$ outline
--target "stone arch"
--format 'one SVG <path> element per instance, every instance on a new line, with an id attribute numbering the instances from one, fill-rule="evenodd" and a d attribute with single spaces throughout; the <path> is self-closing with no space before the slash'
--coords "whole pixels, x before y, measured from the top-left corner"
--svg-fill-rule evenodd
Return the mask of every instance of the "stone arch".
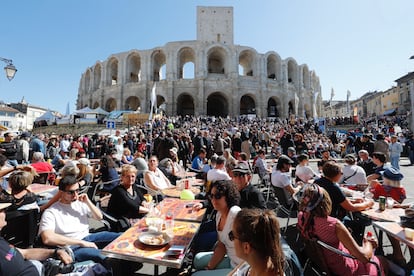
<path id="1" fill-rule="evenodd" d="M 84 89 L 85 93 L 89 92 L 90 87 L 91 75 L 91 71 L 88 69 L 85 74 L 84 83 Z"/>
<path id="2" fill-rule="evenodd" d="M 293 100 L 292 100 L 288 102 L 288 114 L 289 116 L 295 114 L 295 105 Z"/>
<path id="3" fill-rule="evenodd" d="M 297 72 L 298 68 L 297 64 L 293 59 L 289 59 L 287 62 L 287 69 L 288 83 L 296 84 L 297 82 Z"/>
<path id="4" fill-rule="evenodd" d="M 268 99 L 267 108 L 267 116 L 270 117 L 280 117 L 281 103 L 280 99 L 279 99 L 276 97 L 272 97 Z"/>
<path id="5" fill-rule="evenodd" d="M 216 47 L 211 48 L 208 52 L 207 57 L 207 63 L 208 73 L 217 74 L 226 74 L 226 64 L 227 54 L 225 50 L 221 47 L 216 46 Z"/>
<path id="6" fill-rule="evenodd" d="M 154 81 L 159 81 L 163 79 L 165 79 L 166 73 L 165 69 L 166 67 L 166 56 L 162 50 L 157 50 L 153 52 L 152 57 L 152 71 L 152 78 L 150 78 Z"/>
<path id="7" fill-rule="evenodd" d="M 188 47 L 184 47 L 179 50 L 178 55 L 178 79 L 190 79 L 195 77 L 195 52 L 192 48 Z"/>
<path id="8" fill-rule="evenodd" d="M 246 76 L 253 76 L 257 73 L 255 71 L 254 73 L 255 65 L 255 53 L 251 50 L 244 50 L 240 53 L 239 58 L 239 75 Z"/>
<path id="9" fill-rule="evenodd" d="M 92 106 L 93 109 L 95 109 L 99 107 L 100 106 L 98 102 L 95 102 Z"/>
<path id="10" fill-rule="evenodd" d="M 207 115 L 210 116 L 218 116 L 225 117 L 229 115 L 229 105 L 228 101 L 222 92 L 215 92 L 211 94 L 210 94 L 207 99 Z"/>
<path id="11" fill-rule="evenodd" d="M 309 118 L 312 114 L 312 110 L 311 105 L 306 103 L 305 105 L 304 103 L 304 118 Z"/>
<path id="12" fill-rule="evenodd" d="M 102 68 L 100 63 L 97 63 L 94 68 L 93 71 L 94 76 L 93 81 L 93 90 L 95 90 L 99 89 L 100 84 L 101 80 Z"/>
<path id="13" fill-rule="evenodd" d="M 105 109 L 109 112 L 110 112 L 117 109 L 117 104 L 116 99 L 112 98 L 110 98 L 106 101 L 105 105 Z"/>
<path id="14" fill-rule="evenodd" d="M 117 85 L 118 83 L 118 71 L 119 63 L 117 58 L 113 57 L 109 59 L 107 65 L 107 86 Z"/>
<path id="15" fill-rule="evenodd" d="M 302 68 L 302 83 L 303 87 L 308 88 L 310 88 L 310 77 L 309 70 L 307 65 L 304 65 Z"/>
<path id="16" fill-rule="evenodd" d="M 129 55 L 127 59 L 127 82 L 139 82 L 141 78 L 141 58 L 139 54 L 137 53 L 133 53 Z"/>
<path id="17" fill-rule="evenodd" d="M 193 115 L 195 114 L 194 110 L 195 111 L 194 99 L 190 94 L 184 93 L 183 92 L 177 99 L 177 115 L 185 116 L 186 115 Z"/>
<path id="18" fill-rule="evenodd" d="M 282 64 L 281 59 L 278 55 L 271 53 L 273 54 L 269 54 L 266 59 L 267 71 L 266 70 L 268 79 L 276 80 L 280 80 L 282 74 L 281 73 Z"/>
<path id="19" fill-rule="evenodd" d="M 127 98 L 125 102 L 125 110 L 130 110 L 137 111 L 140 106 L 141 105 L 140 100 L 138 97 L 134 96 L 131 96 Z"/>
<path id="20" fill-rule="evenodd" d="M 243 95 L 240 99 L 240 115 L 255 114 L 256 114 L 256 107 L 255 100 L 249 95 Z"/>

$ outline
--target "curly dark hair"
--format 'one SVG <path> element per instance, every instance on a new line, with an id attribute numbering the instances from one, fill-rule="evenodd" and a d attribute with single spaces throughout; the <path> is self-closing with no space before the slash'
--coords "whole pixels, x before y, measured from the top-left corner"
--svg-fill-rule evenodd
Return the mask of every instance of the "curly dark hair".
<path id="1" fill-rule="evenodd" d="M 108 168 L 115 168 L 116 165 L 114 161 L 111 156 L 107 155 L 106 155 L 101 158 L 101 160 L 102 166 Z"/>
<path id="2" fill-rule="evenodd" d="M 230 208 L 236 205 L 239 205 L 240 201 L 240 194 L 238 190 L 237 191 L 237 186 L 234 184 L 232 180 L 227 180 L 223 181 L 217 181 L 212 183 L 210 189 L 210 193 L 214 187 L 216 188 L 217 192 L 218 192 L 225 196 L 225 198 L 228 208 Z"/>

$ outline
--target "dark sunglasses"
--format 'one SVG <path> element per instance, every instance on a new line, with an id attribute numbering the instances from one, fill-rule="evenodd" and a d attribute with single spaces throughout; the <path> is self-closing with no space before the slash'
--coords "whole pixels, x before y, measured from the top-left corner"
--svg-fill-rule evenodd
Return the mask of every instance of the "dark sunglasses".
<path id="1" fill-rule="evenodd" d="M 230 241 L 235 241 L 233 240 L 237 239 L 234 234 L 233 231 L 230 231 L 228 234 L 228 236 Z"/>
<path id="2" fill-rule="evenodd" d="M 224 195 L 220 193 L 211 194 L 213 193 L 209 194 L 208 195 L 209 199 L 212 200 L 213 198 L 218 200 L 222 198 Z"/>
<path id="3" fill-rule="evenodd" d="M 71 195 L 75 195 L 75 193 L 79 193 L 80 189 L 75 189 L 77 190 L 73 190 L 65 191 L 66 193 Z"/>
<path id="4" fill-rule="evenodd" d="M 234 177 L 242 177 L 246 175 L 245 173 L 235 172 L 233 173 Z"/>

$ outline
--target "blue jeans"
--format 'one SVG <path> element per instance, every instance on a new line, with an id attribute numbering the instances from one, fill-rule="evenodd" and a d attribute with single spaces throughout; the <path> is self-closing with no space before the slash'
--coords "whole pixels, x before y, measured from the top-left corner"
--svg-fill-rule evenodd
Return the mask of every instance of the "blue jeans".
<path id="1" fill-rule="evenodd" d="M 399 164 L 399 162 L 400 156 L 394 156 L 390 157 L 391 166 L 399 170 L 400 169 Z"/>
<path id="2" fill-rule="evenodd" d="M 412 165 L 414 164 L 414 150 L 411 150 L 410 148 L 409 153 L 409 157 L 411 166 Z"/>
<path id="3" fill-rule="evenodd" d="M 75 256 L 75 261 L 80 262 L 90 260 L 94 261 L 94 262 L 103 264 L 106 256 L 102 255 L 100 249 L 86 247 L 74 246 L 70 247 L 73 251 Z M 118 237 L 121 233 L 117 233 L 113 232 L 103 231 L 104 232 L 93 233 L 87 236 L 83 239 L 84 241 L 93 242 L 99 247 L 97 248 L 102 248 Z"/>

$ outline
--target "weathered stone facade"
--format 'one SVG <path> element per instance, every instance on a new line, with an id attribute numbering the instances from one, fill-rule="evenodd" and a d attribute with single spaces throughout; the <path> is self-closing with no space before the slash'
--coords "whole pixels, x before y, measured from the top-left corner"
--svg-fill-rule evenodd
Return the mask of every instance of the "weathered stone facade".
<path id="1" fill-rule="evenodd" d="M 163 109 L 167 115 L 202 115 L 231 116 L 255 114 L 259 117 L 278 117 L 285 118 L 292 114 L 302 117 L 317 117 L 321 112 L 321 89 L 319 77 L 304 64 L 300 65 L 292 58 L 282 59 L 274 50 L 263 54 L 259 53 L 252 47 L 233 44 L 233 7 L 197 7 L 197 40 L 170 42 L 161 47 L 145 50 L 135 50 L 114 54 L 104 61 L 98 62 L 83 73 L 80 81 L 77 104 L 78 109 L 88 106 L 92 108 L 101 107 L 108 111 L 117 110 L 138 110 L 142 112 L 150 112 L 151 93 L 154 83 L 156 83 L 157 106 Z"/>

